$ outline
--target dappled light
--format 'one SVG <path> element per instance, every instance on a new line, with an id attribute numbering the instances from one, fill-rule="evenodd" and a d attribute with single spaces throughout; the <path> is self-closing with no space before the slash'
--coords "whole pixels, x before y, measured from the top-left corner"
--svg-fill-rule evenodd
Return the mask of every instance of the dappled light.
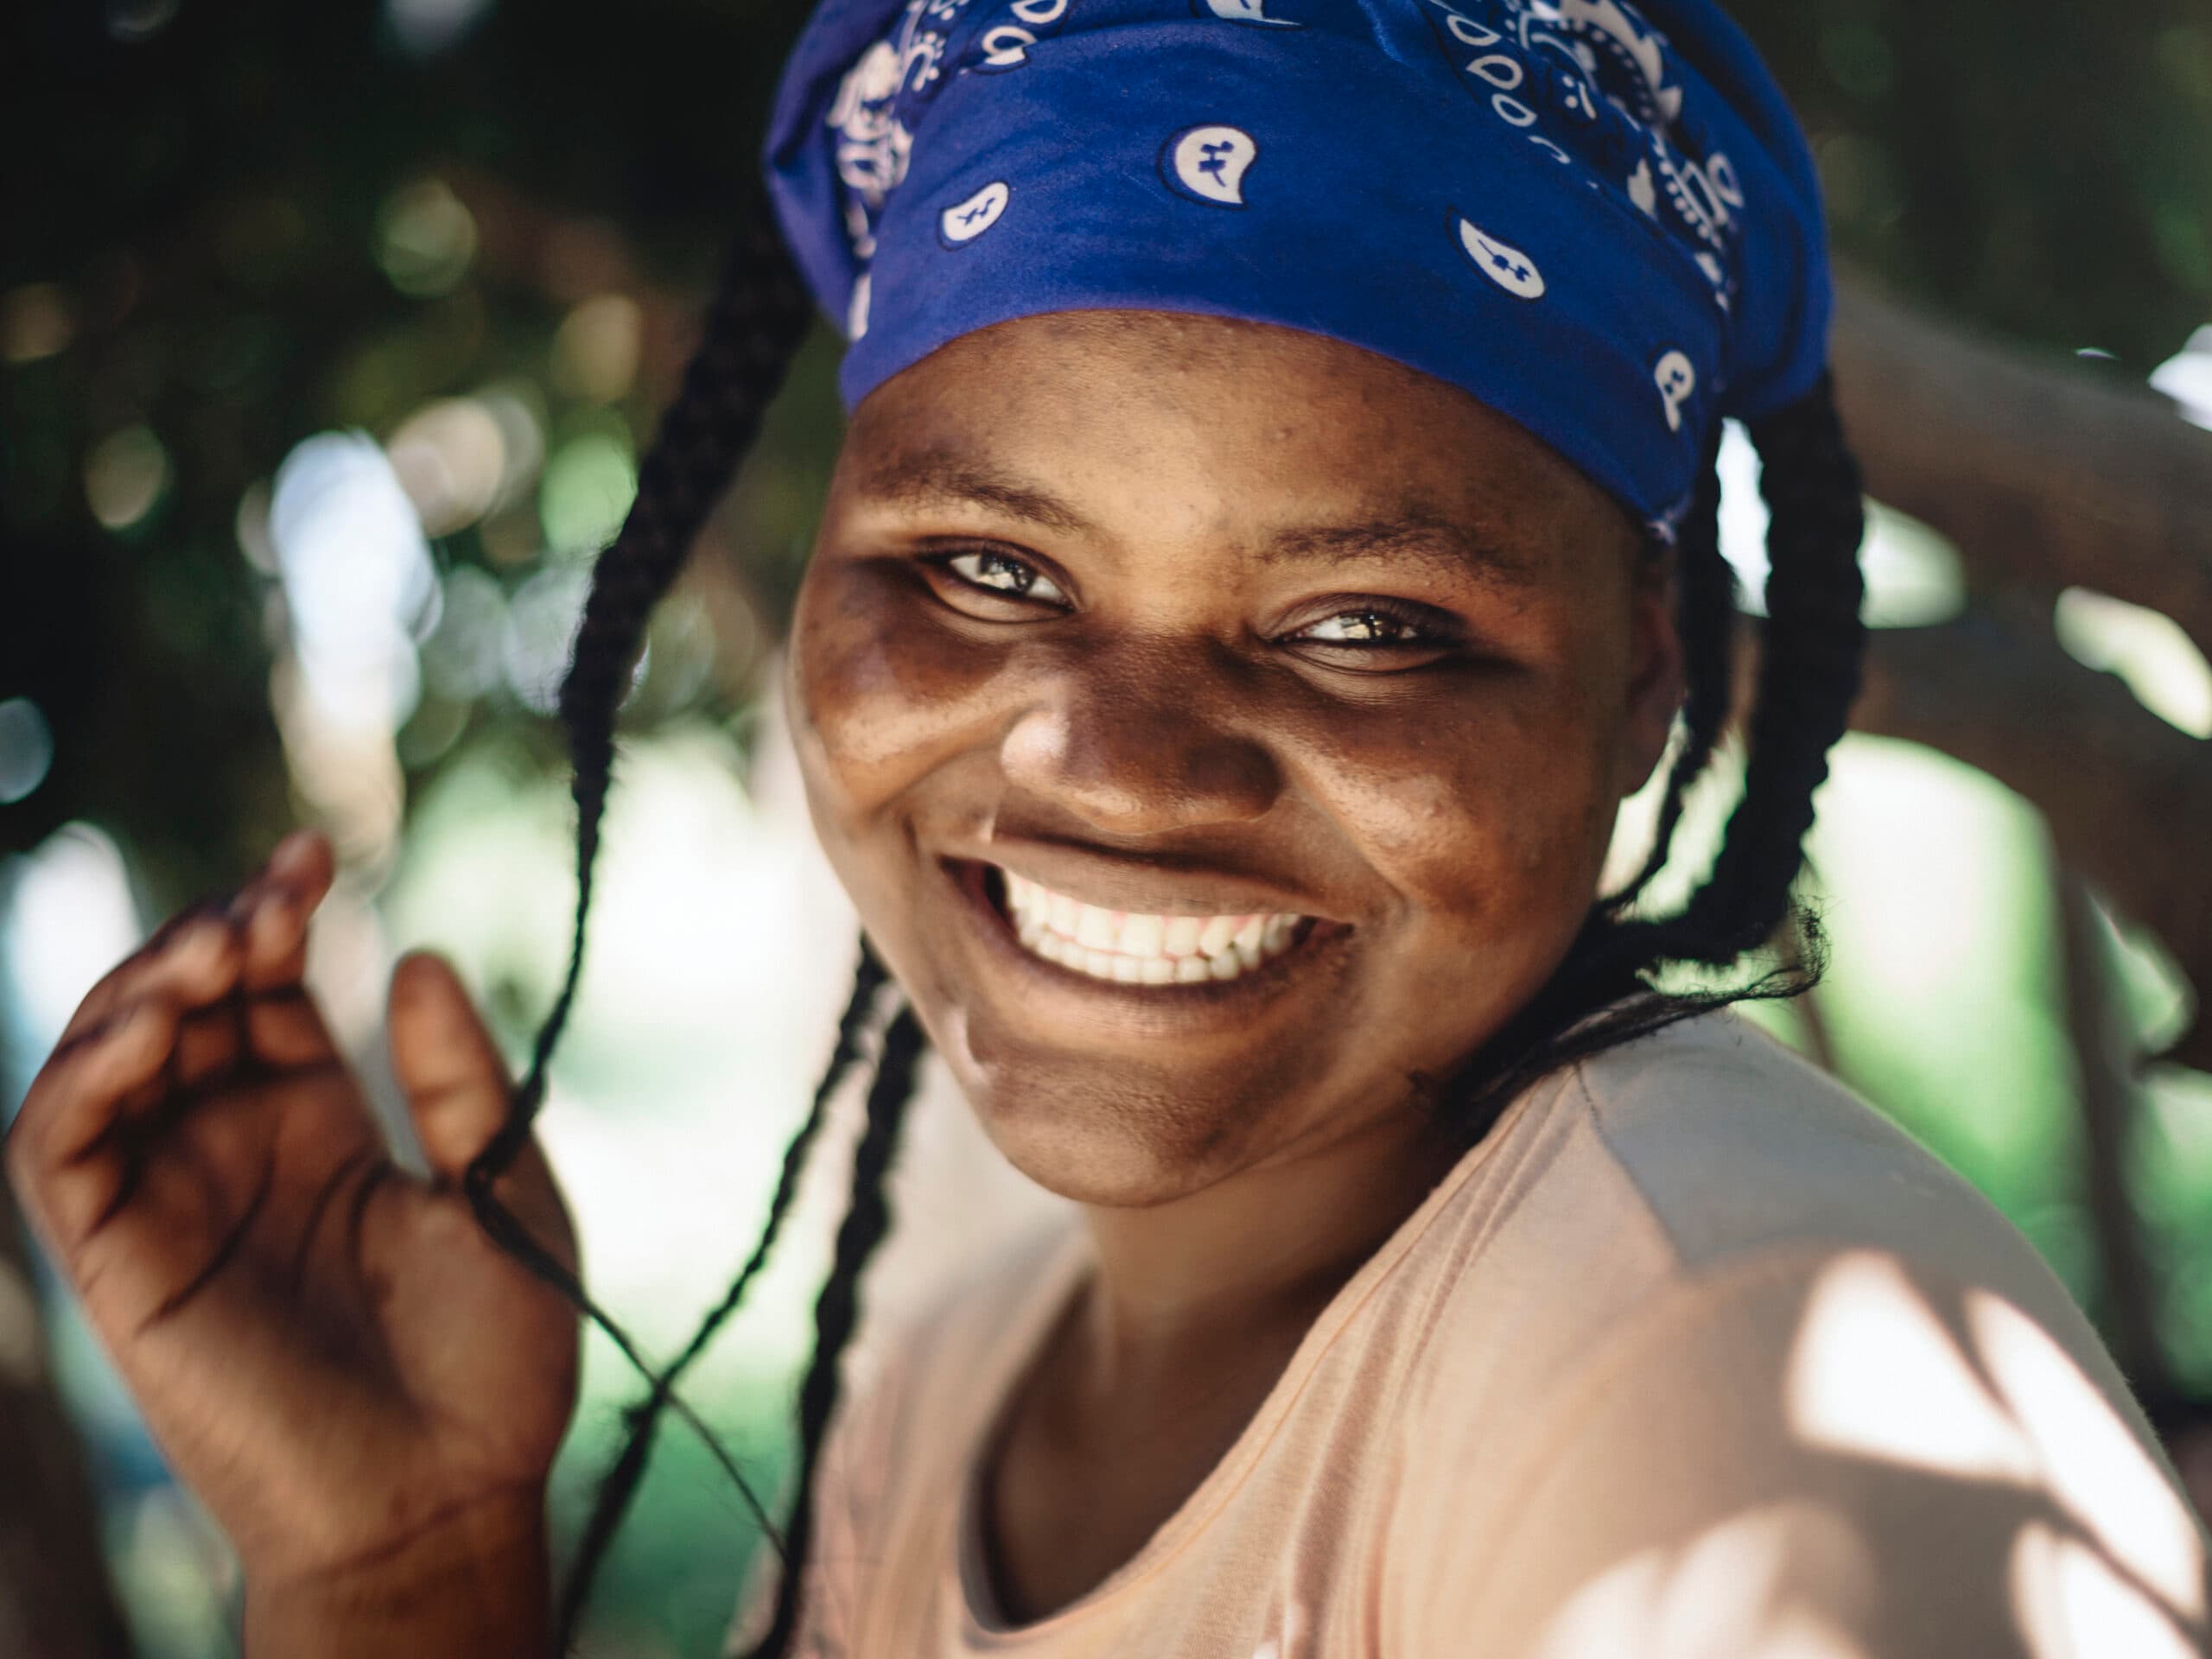
<path id="1" fill-rule="evenodd" d="M 2201 1621 L 2205 1616 L 2205 1552 L 2198 1529 L 2141 1446 L 2076 1364 L 2041 1327 L 2010 1305 L 1983 1291 L 1968 1294 L 1967 1313 L 1980 1359 L 2035 1449 L 2044 1488 L 2119 1562 L 2183 1618 Z"/>
<path id="2" fill-rule="evenodd" d="M 1789 1421 L 1810 1445 L 1963 1478 L 2028 1483 L 2037 1474 L 2033 1451 L 2016 1424 L 1997 1403 L 1895 1260 L 1870 1252 L 1844 1255 L 1824 1270 L 1810 1297 L 1790 1358 L 1785 1383 Z"/>
<path id="3" fill-rule="evenodd" d="M 2120 1577 L 2090 1548 L 2038 1523 L 2029 1523 L 2019 1533 L 2012 1561 L 2012 1596 L 2031 1659 L 2193 1659 L 2201 1651 L 2151 1599 Z"/>
<path id="4" fill-rule="evenodd" d="M 1866 1548 L 1839 1516 L 1803 1505 L 1780 1505 L 1737 1515 L 1708 1529 L 1683 1547 L 1648 1549 L 1617 1565 L 1578 1590 L 1534 1650 L 1532 1659 L 1876 1659 L 1801 1594 L 1808 1567 L 1825 1594 L 1851 1599 L 1874 1593 Z"/>
<path id="5" fill-rule="evenodd" d="M 2013 1604 L 2037 1655 L 2185 1653 L 2177 1619 L 2203 1620 L 2205 1559 L 2201 1534 L 2140 1444 L 2069 1356 L 2034 1321 L 1986 1290 L 1969 1290 L 1963 1306 L 1974 1356 L 1969 1360 L 1897 1261 L 1871 1251 L 1843 1255 L 1824 1269 L 1809 1296 L 1790 1362 L 1787 1384 L 1789 1423 L 1808 1444 L 1829 1452 L 1877 1459 L 1932 1476 L 2013 1486 L 2053 1503 L 2082 1530 L 2075 1536 L 2034 1520 L 2024 1522 L 2012 1554 Z"/>

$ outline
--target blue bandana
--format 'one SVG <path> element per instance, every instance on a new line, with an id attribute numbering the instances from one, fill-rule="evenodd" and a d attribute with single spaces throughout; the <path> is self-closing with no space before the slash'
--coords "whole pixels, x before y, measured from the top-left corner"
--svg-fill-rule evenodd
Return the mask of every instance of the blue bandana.
<path id="1" fill-rule="evenodd" d="M 1749 41 L 1704 0 L 823 0 L 800 38 L 780 87 L 765 158 L 776 209 L 802 272 L 852 341 L 840 378 L 846 404 L 961 334 L 1021 315 L 1105 307 L 1222 315 L 1332 335 L 1459 385 L 1545 440 L 1663 535 L 1672 536 L 1719 416 L 1761 417 L 1808 391 L 1824 367 L 1831 296 L 1816 181 L 1802 131 Z"/>

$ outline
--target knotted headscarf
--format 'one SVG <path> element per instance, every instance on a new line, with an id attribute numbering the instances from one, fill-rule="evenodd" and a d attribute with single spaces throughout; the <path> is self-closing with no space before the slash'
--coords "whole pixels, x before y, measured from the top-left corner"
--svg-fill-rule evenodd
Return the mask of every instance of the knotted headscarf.
<path id="1" fill-rule="evenodd" d="M 846 404 L 963 334 L 1026 315 L 1094 308 L 1224 315 L 1334 336 L 1459 385 L 1548 442 L 1664 537 L 1672 537 L 1718 418 L 1759 419 L 1804 395 L 1825 367 L 1831 295 L 1817 183 L 1802 132 L 1750 42 L 1708 0 L 824 0 L 798 41 L 780 86 L 765 156 L 775 210 L 807 282 L 851 341 L 840 377 Z"/>

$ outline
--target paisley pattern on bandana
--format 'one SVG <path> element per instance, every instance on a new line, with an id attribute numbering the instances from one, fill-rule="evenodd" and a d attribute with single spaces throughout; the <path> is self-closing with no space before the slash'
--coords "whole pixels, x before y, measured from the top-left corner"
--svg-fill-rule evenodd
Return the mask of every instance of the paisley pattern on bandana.
<path id="1" fill-rule="evenodd" d="M 770 187 L 801 270 L 852 342 L 840 380 L 848 403 L 959 334 L 1023 315 L 1107 307 L 1220 314 L 1332 334 L 1459 385 L 1543 437 L 1664 535 L 1671 535 L 1717 420 L 1766 414 L 1808 390 L 1825 364 L 1830 292 L 1818 192 L 1802 133 L 1754 50 L 1709 0 L 823 0 L 785 69 L 766 156 Z"/>

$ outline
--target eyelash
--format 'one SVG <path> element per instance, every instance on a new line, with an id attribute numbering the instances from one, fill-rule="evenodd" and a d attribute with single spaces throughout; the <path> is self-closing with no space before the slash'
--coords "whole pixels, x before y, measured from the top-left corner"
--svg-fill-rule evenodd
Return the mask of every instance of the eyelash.
<path id="1" fill-rule="evenodd" d="M 1451 630 L 1440 624 L 1433 608 L 1411 601 L 1379 596 L 1360 596 L 1341 609 L 1314 619 L 1284 638 L 1286 643 L 1299 644 L 1300 634 L 1324 624 L 1354 618 L 1392 624 L 1410 632 L 1411 638 L 1359 640 L 1306 640 L 1301 643 L 1319 650 L 1358 654 L 1379 654 L 1392 652 L 1436 652 L 1459 643 Z M 930 556 L 924 560 L 963 588 L 1002 600 L 1058 605 L 1060 601 L 1033 595 L 1030 590 L 1039 582 L 1058 587 L 1033 564 L 1000 549 L 966 549 Z M 1002 588 L 982 582 L 956 568 L 957 561 L 976 560 L 1027 579 L 1018 588 Z"/>

